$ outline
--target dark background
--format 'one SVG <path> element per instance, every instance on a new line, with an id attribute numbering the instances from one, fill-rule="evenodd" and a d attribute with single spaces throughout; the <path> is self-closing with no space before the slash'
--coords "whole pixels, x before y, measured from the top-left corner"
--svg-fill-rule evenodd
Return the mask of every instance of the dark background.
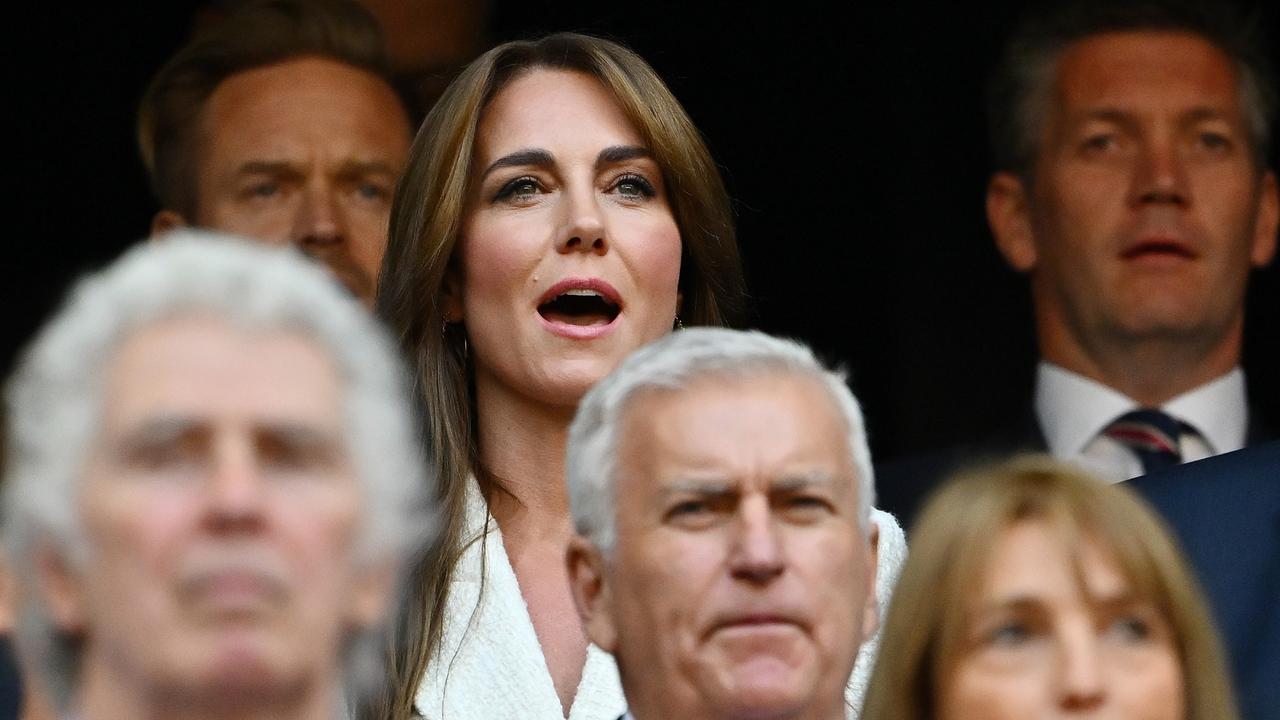
<path id="1" fill-rule="evenodd" d="M 487 43 L 566 29 L 604 34 L 629 44 L 654 65 L 704 132 L 733 195 L 758 328 L 804 339 L 851 371 L 853 387 L 866 406 L 874 454 L 889 457 L 981 435 L 1024 407 L 1033 377 L 1035 355 L 1026 282 L 1003 266 L 986 227 L 982 203 L 988 170 L 980 86 L 1020 3 L 879 3 L 857 10 L 783 3 L 590 3 L 575 1 L 544 3 L 496 2 L 489 11 Z M 197 4 L 157 2 L 76 8 L 53 3 L 22 9 L 9 31 L 29 47 L 12 63 L 6 112 L 18 167 L 11 174 L 9 212 L 19 223 L 4 254 L 4 308 L 0 365 L 7 372 L 18 349 L 56 304 L 71 278 L 106 262 L 147 231 L 153 207 L 132 136 L 136 103 L 150 74 L 187 39 Z M 1250 294 L 1245 364 L 1254 406 L 1275 419 L 1280 413 L 1280 266 L 1255 274 Z M 1274 28 L 1278 8 L 1266 10 Z"/>

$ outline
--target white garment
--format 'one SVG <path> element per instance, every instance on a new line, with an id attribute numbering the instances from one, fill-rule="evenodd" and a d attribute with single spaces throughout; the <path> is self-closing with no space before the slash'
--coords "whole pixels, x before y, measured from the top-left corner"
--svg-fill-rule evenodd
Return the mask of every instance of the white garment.
<path id="1" fill-rule="evenodd" d="M 449 592 L 440 650 L 428 667 L 414 702 L 428 720 L 564 720 L 561 705 L 520 589 L 504 548 L 501 534 L 473 481 L 467 493 L 465 540 L 472 540 L 459 560 Z M 568 720 L 615 720 L 627 710 L 613 657 L 591 644 Z M 876 595 L 882 619 L 907 554 L 904 532 L 890 513 L 872 510 L 880 532 Z M 863 645 L 846 689 L 850 720 L 858 718 L 879 640 L 879 631 Z M 484 591 L 480 596 L 481 546 L 485 550 Z M 489 533 L 481 538 L 487 520 Z"/>
<path id="2" fill-rule="evenodd" d="M 1143 474 L 1142 462 L 1129 447 L 1101 433 L 1119 416 L 1141 407 L 1138 402 L 1107 386 L 1042 360 L 1037 371 L 1035 410 L 1050 453 L 1056 457 L 1078 463 L 1108 481 L 1118 482 Z M 1159 409 L 1193 428 L 1196 432 L 1184 432 L 1179 441 L 1183 461 L 1188 462 L 1240 449 L 1245 443 L 1248 419 L 1244 374 L 1238 366 L 1226 374 L 1164 403 Z"/>

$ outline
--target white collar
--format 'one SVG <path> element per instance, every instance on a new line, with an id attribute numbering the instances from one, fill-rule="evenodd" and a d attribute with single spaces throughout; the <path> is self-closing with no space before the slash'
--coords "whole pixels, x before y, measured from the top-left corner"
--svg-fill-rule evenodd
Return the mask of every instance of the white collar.
<path id="1" fill-rule="evenodd" d="M 1086 445 L 1120 415 L 1140 407 L 1138 402 L 1107 386 L 1056 365 L 1043 361 L 1038 366 L 1036 382 L 1035 411 L 1049 449 L 1054 456 L 1067 457 L 1080 453 Z M 1227 373 L 1163 404 L 1161 409 L 1192 427 L 1205 439 L 1213 453 L 1219 454 L 1244 447 L 1248 419 L 1244 374 L 1238 366 Z"/>

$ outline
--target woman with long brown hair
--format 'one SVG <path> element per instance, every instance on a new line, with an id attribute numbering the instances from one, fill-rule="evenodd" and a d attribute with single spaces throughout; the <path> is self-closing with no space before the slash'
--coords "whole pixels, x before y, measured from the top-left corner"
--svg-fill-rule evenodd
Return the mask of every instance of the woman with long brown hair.
<path id="1" fill-rule="evenodd" d="M 1191 572 L 1154 512 L 1125 487 L 1107 484 L 1052 459 L 1032 457 L 969 472 L 948 483 L 930 499 L 910 534 L 911 550 L 883 627 L 882 644 L 863 711 L 863 720 L 913 720 L 967 718 L 1002 720 L 1060 717 L 1105 717 L 1123 720 L 1230 720 L 1237 717 L 1220 645 Z"/>
<path id="2" fill-rule="evenodd" d="M 624 707 L 611 658 L 588 645 L 572 605 L 563 557 L 571 529 L 563 478 L 564 436 L 580 396 L 631 351 L 681 325 L 727 325 L 743 318 L 745 293 L 728 198 L 704 141 L 676 99 L 644 60 L 615 42 L 561 33 L 533 42 L 510 42 L 488 51 L 463 71 L 427 117 L 415 141 L 405 175 L 396 193 L 377 309 L 396 331 L 413 367 L 442 487 L 443 541 L 428 552 L 413 576 L 391 673 L 389 706 L 371 714 L 406 718 L 414 706 L 428 718 L 523 717 L 617 718 Z"/>

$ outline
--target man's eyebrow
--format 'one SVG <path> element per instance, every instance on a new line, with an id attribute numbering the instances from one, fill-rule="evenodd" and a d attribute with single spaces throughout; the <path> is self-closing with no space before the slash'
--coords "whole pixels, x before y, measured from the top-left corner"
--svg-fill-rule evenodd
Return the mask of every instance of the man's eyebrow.
<path id="1" fill-rule="evenodd" d="M 1219 109 L 1209 106 L 1197 106 L 1187 111 L 1183 114 L 1182 119 L 1185 124 L 1192 124 L 1208 120 L 1229 120 L 1228 116 Z"/>
<path id="2" fill-rule="evenodd" d="M 376 174 L 397 177 L 400 173 L 390 164 L 381 160 L 367 161 L 348 160 L 339 167 L 338 174 L 347 177 L 372 175 Z"/>
<path id="3" fill-rule="evenodd" d="M 174 415 L 163 415 L 146 419 L 141 423 L 127 430 L 122 437 L 122 443 L 125 449 L 130 449 L 172 440 L 187 434 L 200 427 L 200 423 L 196 419 Z"/>
<path id="4" fill-rule="evenodd" d="M 497 169 L 505 167 L 532 166 L 548 167 L 554 164 L 553 156 L 548 150 L 536 148 L 519 150 L 499 158 L 487 167 L 481 175 L 482 180 Z"/>
<path id="5" fill-rule="evenodd" d="M 770 484 L 770 492 L 790 492 L 815 487 L 828 487 L 835 483 L 835 477 L 828 473 L 820 472 L 787 475 Z"/>
<path id="6" fill-rule="evenodd" d="M 662 492 L 664 496 L 679 494 L 686 494 L 707 497 L 715 497 L 732 495 L 737 492 L 736 486 L 728 480 L 712 479 L 693 479 L 679 478 L 664 485 Z"/>
<path id="7" fill-rule="evenodd" d="M 596 169 L 609 165 L 640 158 L 651 158 L 652 154 L 647 148 L 640 146 L 621 145 L 607 147 L 599 152 L 595 165 Z"/>
<path id="8" fill-rule="evenodd" d="M 1087 110 L 1083 114 L 1081 119 L 1085 121 L 1094 121 L 1098 120 L 1111 122 L 1119 124 L 1130 125 L 1134 124 L 1135 120 L 1133 114 L 1114 107 L 1100 107 Z"/>
<path id="9" fill-rule="evenodd" d="M 302 176 L 302 171 L 296 165 L 288 161 L 280 160 L 254 160 L 245 162 L 238 167 L 236 172 L 240 175 L 264 174 L 290 176 Z"/>

